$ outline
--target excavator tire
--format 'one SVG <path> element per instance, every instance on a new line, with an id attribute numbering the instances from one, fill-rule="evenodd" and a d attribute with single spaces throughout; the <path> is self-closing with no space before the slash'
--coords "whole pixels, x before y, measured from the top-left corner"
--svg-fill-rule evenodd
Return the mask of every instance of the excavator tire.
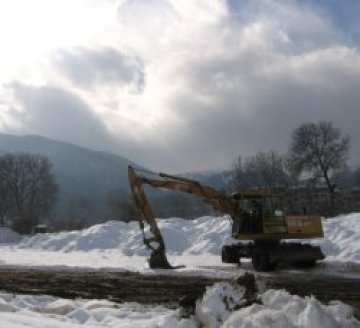
<path id="1" fill-rule="evenodd" d="M 312 260 L 310 261 L 301 261 L 293 262 L 291 263 L 293 267 L 301 269 L 308 269 L 312 268 L 316 265 L 316 261 Z"/>
<path id="2" fill-rule="evenodd" d="M 275 264 L 270 263 L 269 256 L 268 252 L 263 248 L 259 247 L 255 247 L 252 252 L 252 256 L 251 256 L 253 268 L 257 271 L 266 272 L 274 270 L 276 266 Z"/>
<path id="3" fill-rule="evenodd" d="M 231 263 L 235 264 L 239 263 L 240 259 L 238 248 L 231 245 L 226 245 L 222 247 L 222 252 L 221 256 L 223 264 L 224 263 Z"/>

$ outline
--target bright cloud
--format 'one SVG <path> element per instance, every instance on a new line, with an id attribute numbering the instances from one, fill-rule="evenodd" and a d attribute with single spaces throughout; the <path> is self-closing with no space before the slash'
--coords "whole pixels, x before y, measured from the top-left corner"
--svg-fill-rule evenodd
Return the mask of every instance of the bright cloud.
<path id="1" fill-rule="evenodd" d="M 353 138 L 353 153 L 360 151 L 356 138 L 360 137 L 356 123 L 359 119 L 360 55 L 353 33 L 356 22 L 344 6 L 343 14 L 350 17 L 347 27 L 335 18 L 331 5 L 323 6 L 310 0 L 281 2 L 256 0 L 243 2 L 216 0 L 193 1 L 189 0 L 57 1 L 36 0 L 30 4 L 16 0 L 1 2 L 0 19 L 7 32 L 0 32 L 4 53 L 0 54 L 0 66 L 4 72 L 0 81 L 0 114 L 2 130 L 6 132 L 33 133 L 117 152 L 151 168 L 178 171 L 224 168 L 239 154 L 248 155 L 271 148 L 284 151 L 289 143 L 292 130 L 303 122 L 313 120 L 332 120 Z M 68 124 L 73 112 L 77 121 L 91 122 L 91 128 L 81 130 L 77 124 Z M 50 119 L 55 111 L 57 119 Z"/>

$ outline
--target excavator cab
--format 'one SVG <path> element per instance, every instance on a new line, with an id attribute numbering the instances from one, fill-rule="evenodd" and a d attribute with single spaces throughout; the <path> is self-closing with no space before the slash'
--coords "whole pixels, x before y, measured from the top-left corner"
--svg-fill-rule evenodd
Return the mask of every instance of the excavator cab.
<path id="1" fill-rule="evenodd" d="M 250 190 L 239 192 L 233 195 L 234 199 L 238 202 L 238 214 L 234 222 L 232 232 L 233 237 L 240 239 L 253 239 L 253 235 L 260 235 L 271 230 L 271 231 L 286 232 L 285 221 L 285 213 L 281 196 L 276 194 L 272 194 L 267 190 Z M 240 235 L 244 236 L 239 238 Z M 251 234 L 251 238 L 247 238 L 250 236 Z"/>
<path id="2" fill-rule="evenodd" d="M 241 240 L 274 240 L 304 238 L 302 239 L 310 238 L 323 237 L 323 231 L 320 217 L 316 215 L 288 215 L 284 203 L 282 194 L 273 192 L 269 190 L 254 189 L 240 192 L 233 194 L 233 198 L 238 202 L 238 214 L 233 218 L 232 235 L 233 238 Z"/>
<path id="3" fill-rule="evenodd" d="M 243 224 L 242 231 L 249 233 L 262 233 L 263 209 L 263 203 L 261 197 L 252 197 L 250 198 L 242 198 L 239 200 L 240 210 L 241 213 L 239 215 L 243 217 Z"/>

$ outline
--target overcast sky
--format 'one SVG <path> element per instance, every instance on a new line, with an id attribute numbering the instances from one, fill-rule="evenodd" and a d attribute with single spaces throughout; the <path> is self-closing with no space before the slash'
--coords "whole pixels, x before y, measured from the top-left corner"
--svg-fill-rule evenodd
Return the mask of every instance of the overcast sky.
<path id="1" fill-rule="evenodd" d="M 238 155 L 250 156 L 261 150 L 275 149 L 281 152 L 286 151 L 293 130 L 304 122 L 330 120 L 351 137 L 351 156 L 353 164 L 360 164 L 360 0 L 287 0 L 55 0 L 0 0 L 0 132 L 16 134 L 34 134 L 70 142 L 98 150 L 113 151 L 151 169 L 172 172 L 227 169 Z"/>

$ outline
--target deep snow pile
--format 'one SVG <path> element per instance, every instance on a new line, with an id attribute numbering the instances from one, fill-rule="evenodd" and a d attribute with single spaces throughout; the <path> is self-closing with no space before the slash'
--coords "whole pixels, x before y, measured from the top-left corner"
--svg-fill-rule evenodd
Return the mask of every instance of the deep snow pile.
<path id="1" fill-rule="evenodd" d="M 314 241 L 314 243 L 319 244 L 326 255 L 328 261 L 344 261 L 360 263 L 360 213 L 355 213 L 351 214 L 345 215 L 323 220 L 324 232 L 325 238 L 318 241 Z"/>
<path id="2" fill-rule="evenodd" d="M 138 255 L 142 256 L 149 254 L 142 243 L 142 235 L 137 222 L 126 223 L 117 221 L 110 221 L 103 224 L 95 225 L 82 231 L 65 232 L 54 234 L 41 234 L 25 238 L 17 245 L 21 249 L 35 249 L 65 252 L 116 249 L 128 256 Z M 207 253 L 219 256 L 222 245 L 231 242 L 230 233 L 230 220 L 226 217 L 211 217 L 207 216 L 191 221 L 178 218 L 159 220 L 159 227 L 164 237 L 169 255 L 199 255 Z M 356 213 L 323 220 L 325 239 L 315 240 L 312 242 L 320 245 L 329 260 L 360 262 L 360 213 Z"/>
<path id="3" fill-rule="evenodd" d="M 137 222 L 126 223 L 118 221 L 108 221 L 106 223 L 95 225 L 85 230 L 50 234 L 38 234 L 34 236 L 25 238 L 17 246 L 23 249 L 36 249 L 66 252 L 73 251 L 88 251 L 95 250 L 117 249 L 125 254 L 129 256 L 136 255 L 147 255 L 148 251 L 143 244 L 143 237 L 141 231 Z M 220 254 L 221 246 L 230 240 L 230 221 L 225 217 L 202 217 L 193 221 L 177 218 L 159 220 L 158 225 L 164 237 L 168 254 L 173 255 L 179 255 L 186 254 L 197 255 L 205 253 Z"/>
<path id="4" fill-rule="evenodd" d="M 80 231 L 40 234 L 23 238 L 18 244 L 0 244 L 0 263 L 10 265 L 60 267 L 81 267 L 137 271 L 149 272 L 147 260 L 150 252 L 143 244 L 143 236 L 137 222 L 126 223 L 118 221 L 110 221 L 103 224 L 99 224 Z M 159 221 L 159 226 L 164 236 L 167 247 L 170 262 L 174 265 L 182 264 L 186 266 L 182 271 L 219 277 L 227 277 L 233 274 L 222 272 L 209 268 L 199 268 L 199 266 L 216 266 L 221 264 L 220 257 L 221 245 L 230 240 L 230 223 L 228 218 L 203 217 L 193 221 L 176 218 Z"/>
<path id="5" fill-rule="evenodd" d="M 150 251 L 144 247 L 142 234 L 137 222 L 126 223 L 117 221 L 109 221 L 80 231 L 40 234 L 23 238 L 17 243 L 1 243 L 0 248 L 0 263 L 11 265 L 42 266 L 57 266 L 103 268 L 120 270 L 143 271 L 149 270 L 146 259 Z M 225 265 L 221 263 L 220 256 L 222 245 L 233 242 L 230 236 L 231 224 L 229 217 L 213 217 L 207 216 L 191 221 L 178 218 L 159 220 L 158 224 L 164 237 L 170 262 L 174 265 L 184 264 L 186 268 L 181 271 L 209 274 L 213 276 L 224 277 L 232 274 L 229 270 L 225 272 L 213 268 Z M 334 265 L 335 271 L 340 266 L 335 262 L 341 262 L 348 267 L 351 262 L 357 266 L 360 261 L 360 213 L 357 213 L 324 220 L 325 238 L 312 240 L 311 242 L 320 245 L 326 255 L 327 266 Z"/>
<path id="6" fill-rule="evenodd" d="M 290 294 L 282 290 L 268 290 L 259 296 L 259 304 L 255 303 L 249 306 L 243 306 L 244 301 L 243 296 L 245 291 L 241 287 L 227 283 L 217 283 L 212 288 L 208 289 L 203 298 L 197 305 L 196 312 L 196 320 L 201 323 L 203 327 L 214 328 L 222 327 L 225 328 L 259 328 L 263 327 L 274 328 L 293 328 L 297 327 L 306 328 L 359 328 L 360 324 L 353 316 L 351 307 L 341 302 L 337 301 L 330 302 L 327 306 L 321 303 L 313 297 L 308 297 L 304 298 Z"/>
<path id="7" fill-rule="evenodd" d="M 0 227 L 0 244 L 5 243 L 14 243 L 19 242 L 22 238 L 19 234 L 6 227 Z"/>

